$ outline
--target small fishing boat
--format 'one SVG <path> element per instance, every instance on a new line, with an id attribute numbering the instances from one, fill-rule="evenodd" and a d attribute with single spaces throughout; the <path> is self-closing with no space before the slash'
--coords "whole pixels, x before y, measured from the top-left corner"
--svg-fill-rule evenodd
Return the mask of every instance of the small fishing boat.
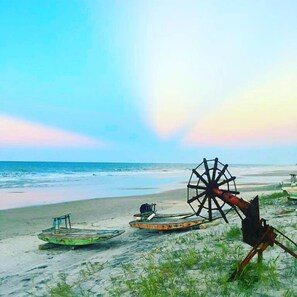
<path id="1" fill-rule="evenodd" d="M 290 174 L 291 178 L 291 180 L 290 185 L 286 185 L 282 187 L 282 190 L 286 193 L 288 194 L 288 199 L 291 200 L 297 201 L 297 181 L 296 174 Z"/>
<path id="2" fill-rule="evenodd" d="M 156 208 L 156 204 L 148 204 L 146 203 L 141 205 L 140 209 L 140 213 L 134 215 L 134 221 L 129 222 L 129 225 L 134 228 L 145 229 L 149 230 L 162 231 L 171 231 L 184 230 L 198 228 L 199 225 L 205 222 L 205 218 L 197 216 L 193 217 L 195 214 L 191 213 L 171 214 L 161 214 L 157 213 Z"/>
<path id="3" fill-rule="evenodd" d="M 48 229 L 44 230 L 39 234 L 38 233 L 38 238 L 51 244 L 71 246 L 81 246 L 95 244 L 108 239 L 121 235 L 125 231 L 117 230 L 102 230 L 84 229 L 72 228 L 70 218 L 70 214 L 52 218 L 52 227 Z"/>
<path id="4" fill-rule="evenodd" d="M 283 187 L 283 189 L 288 195 L 288 199 L 292 200 L 296 200 L 297 202 L 297 187 L 288 187 L 284 189 Z"/>
<path id="5" fill-rule="evenodd" d="M 190 229 L 199 228 L 199 224 L 200 225 L 205 222 L 205 219 L 199 217 L 191 218 L 157 218 L 155 217 L 151 220 L 136 220 L 129 222 L 130 226 L 134 228 L 161 231 L 169 231 L 186 230 Z"/>

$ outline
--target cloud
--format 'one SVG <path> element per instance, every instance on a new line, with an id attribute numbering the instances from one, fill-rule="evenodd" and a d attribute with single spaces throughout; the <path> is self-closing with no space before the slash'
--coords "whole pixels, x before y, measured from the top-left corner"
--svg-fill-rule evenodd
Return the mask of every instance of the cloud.
<path id="1" fill-rule="evenodd" d="M 69 147 L 100 147 L 104 146 L 104 142 L 93 138 L 66 131 L 36 123 L 4 115 L 0 115 L 0 147 L 56 147 L 60 148 Z"/>

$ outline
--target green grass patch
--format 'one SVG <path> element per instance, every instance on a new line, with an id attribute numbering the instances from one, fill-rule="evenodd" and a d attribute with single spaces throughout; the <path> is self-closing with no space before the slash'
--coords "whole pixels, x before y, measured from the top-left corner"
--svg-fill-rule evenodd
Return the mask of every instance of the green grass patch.
<path id="1" fill-rule="evenodd" d="M 87 279 L 91 277 L 97 272 L 101 271 L 105 266 L 105 263 L 93 262 L 95 263 L 90 262 L 86 262 L 85 264 L 84 262 L 84 268 L 82 268 L 79 272 L 82 277 L 82 278 Z"/>
<path id="2" fill-rule="evenodd" d="M 274 192 L 276 193 L 268 194 L 264 194 L 259 197 L 259 202 L 260 206 L 270 205 L 274 205 L 280 203 L 282 199 L 286 197 L 287 195 L 283 192 Z"/>
<path id="3" fill-rule="evenodd" d="M 233 226 L 227 231 L 226 231 L 224 235 L 225 239 L 230 241 L 231 240 L 241 240 L 242 236 L 242 232 L 241 228 L 235 225 Z"/>
<path id="4" fill-rule="evenodd" d="M 76 296 L 73 290 L 73 286 L 67 283 L 65 274 L 61 274 L 59 275 L 59 279 L 56 284 L 56 285 L 50 288 L 49 291 L 49 296 L 52 297 L 59 297 L 63 296 L 68 297 L 72 297 Z"/>

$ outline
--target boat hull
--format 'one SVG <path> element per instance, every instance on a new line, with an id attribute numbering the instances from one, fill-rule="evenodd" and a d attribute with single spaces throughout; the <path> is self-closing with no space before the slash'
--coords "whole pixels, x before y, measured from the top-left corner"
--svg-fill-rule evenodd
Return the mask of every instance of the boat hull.
<path id="1" fill-rule="evenodd" d="M 288 199 L 289 198 L 290 199 L 297 200 L 297 187 L 293 186 L 295 187 L 284 187 L 281 189 L 289 195 Z"/>
<path id="2" fill-rule="evenodd" d="M 49 229 L 43 230 L 38 236 L 39 239 L 53 244 L 71 246 L 81 246 L 95 244 L 108 239 L 121 235 L 125 231 L 115 230 L 92 230 L 90 229 L 62 228 L 58 230 Z"/>
<path id="3" fill-rule="evenodd" d="M 162 231 L 183 230 L 199 227 L 199 225 L 205 222 L 205 220 L 201 218 L 197 219 L 193 219 L 189 220 L 185 219 L 163 219 L 165 218 L 159 219 L 154 219 L 150 221 L 142 221 L 136 220 L 129 222 L 130 226 L 134 228 Z"/>

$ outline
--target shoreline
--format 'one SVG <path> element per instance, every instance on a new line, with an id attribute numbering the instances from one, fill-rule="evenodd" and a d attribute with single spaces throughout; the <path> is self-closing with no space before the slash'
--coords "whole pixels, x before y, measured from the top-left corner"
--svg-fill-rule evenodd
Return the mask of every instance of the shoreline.
<path id="1" fill-rule="evenodd" d="M 167 207 L 171 208 L 171 212 L 191 212 L 192 210 L 187 203 L 187 188 L 163 191 L 152 194 L 127 196 L 95 198 L 60 202 L 56 203 L 26 206 L 17 208 L 0 209 L 0 225 L 8 228 L 0 228 L 0 240 L 19 235 L 27 235 L 33 232 L 41 231 L 51 225 L 51 218 L 65 214 L 70 212 L 72 221 L 77 224 L 96 225 L 100 222 L 107 227 L 106 220 L 115 220 L 115 217 L 120 216 L 130 217 L 132 219 L 133 215 L 138 212 L 140 206 L 144 203 L 156 203 L 157 211 L 167 212 Z M 250 183 L 246 185 L 242 183 L 239 188 L 240 193 L 248 193 L 246 199 L 251 199 L 253 194 L 256 196 L 258 192 L 271 192 L 280 190 L 277 184 L 256 184 Z M 171 201 L 174 204 L 170 205 Z"/>
<path id="2" fill-rule="evenodd" d="M 83 192 L 83 186 L 65 187 L 56 187 L 50 188 L 46 187 L 42 188 L 24 188 L 16 189 L 10 188 L 4 189 L 0 189 L 1 202 L 0 207 L 0 212 L 12 209 L 17 209 L 31 207 L 42 206 L 67 203 L 100 199 L 116 199 L 147 196 L 160 194 L 167 192 L 178 190 L 186 190 L 188 181 L 180 181 L 176 187 L 160 188 L 146 187 L 124 188 L 121 190 L 130 190 L 129 194 L 124 192 L 120 195 L 112 194 L 114 195 L 106 195 L 102 194 L 99 198 L 98 194 L 89 194 L 87 191 Z M 239 181 L 237 184 L 237 188 L 242 191 L 249 191 L 255 188 L 261 191 L 269 190 L 270 188 L 275 189 L 280 188 L 280 184 L 272 181 L 268 182 L 249 182 Z M 63 201 L 61 201 L 61 197 L 63 197 Z M 68 198 L 64 199 L 66 195 Z M 25 199 L 31 199 L 29 201 Z M 42 196 L 42 199 L 39 197 Z"/>
<path id="3" fill-rule="evenodd" d="M 62 170 L 58 176 L 54 177 L 50 174 L 46 175 L 36 173 L 30 177 L 21 176 L 21 183 L 17 184 L 17 177 L 13 171 L 11 176 L 5 177 L 0 189 L 0 210 L 10 209 L 30 206 L 51 204 L 69 201 L 74 201 L 94 199 L 100 197 L 100 199 L 107 198 L 139 196 L 155 194 L 174 189 L 181 189 L 186 188 L 191 172 L 186 168 L 174 167 L 172 171 L 161 172 L 159 167 L 153 168 L 154 170 L 148 171 L 132 172 L 120 172 L 116 171 L 112 173 L 103 175 L 95 175 L 88 171 L 87 175 L 75 177 L 75 174 L 67 174 Z M 236 182 L 237 186 L 244 187 L 264 186 L 272 184 L 279 184 L 284 181 L 289 181 L 289 174 L 296 171 L 295 166 L 282 165 L 282 166 L 270 165 L 266 167 L 260 165 L 255 167 L 251 165 L 234 166 L 230 165 L 229 170 L 237 177 Z"/>

